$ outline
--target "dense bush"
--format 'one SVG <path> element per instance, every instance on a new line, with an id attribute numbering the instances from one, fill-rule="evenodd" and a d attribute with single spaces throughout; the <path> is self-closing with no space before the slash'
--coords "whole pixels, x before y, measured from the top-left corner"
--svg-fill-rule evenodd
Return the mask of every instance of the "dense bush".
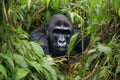
<path id="1" fill-rule="evenodd" d="M 78 80 L 82 79 L 84 80 L 88 79 L 97 80 L 107 80 L 114 79 L 114 80 L 119 78 L 120 68 L 120 34 L 120 0 L 1 0 L 0 3 L 3 7 L 0 7 L 0 80 L 25 80 L 23 79 L 30 80 L 32 79 L 37 80 L 72 80 Z M 51 16 L 57 13 L 61 13 L 65 15 L 70 19 L 74 26 L 80 28 L 81 33 L 83 37 L 85 33 L 91 36 L 91 41 L 87 50 L 82 52 L 82 56 L 74 56 L 74 60 L 66 60 L 66 58 L 62 57 L 58 58 L 54 58 L 45 55 L 42 49 L 39 45 L 43 44 L 39 42 L 29 42 L 29 32 L 34 29 L 40 27 L 44 27 L 46 23 Z M 70 45 L 75 39 L 73 35 Z"/>

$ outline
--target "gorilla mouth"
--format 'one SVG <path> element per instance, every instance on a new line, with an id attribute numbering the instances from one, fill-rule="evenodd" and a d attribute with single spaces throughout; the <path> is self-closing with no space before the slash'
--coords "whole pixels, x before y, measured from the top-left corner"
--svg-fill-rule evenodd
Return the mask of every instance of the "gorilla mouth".
<path id="1" fill-rule="evenodd" d="M 59 46 L 55 48 L 57 49 L 55 50 L 60 51 L 66 51 L 66 47 L 61 47 Z"/>

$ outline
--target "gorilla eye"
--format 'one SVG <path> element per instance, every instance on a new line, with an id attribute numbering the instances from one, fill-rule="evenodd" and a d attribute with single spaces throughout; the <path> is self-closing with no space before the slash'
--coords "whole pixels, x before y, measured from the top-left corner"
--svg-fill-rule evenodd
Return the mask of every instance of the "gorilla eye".
<path id="1" fill-rule="evenodd" d="M 58 29 L 54 29 L 53 32 L 54 33 L 60 34 L 58 33 L 63 34 L 71 34 L 71 31 L 69 30 Z"/>

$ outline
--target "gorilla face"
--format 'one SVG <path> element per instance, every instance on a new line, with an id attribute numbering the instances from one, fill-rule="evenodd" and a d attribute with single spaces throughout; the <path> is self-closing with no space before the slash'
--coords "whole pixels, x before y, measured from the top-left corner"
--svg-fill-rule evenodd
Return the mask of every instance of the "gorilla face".
<path id="1" fill-rule="evenodd" d="M 73 33 L 73 29 L 71 24 L 65 16 L 60 14 L 57 14 L 53 16 L 48 23 L 47 28 L 48 26 L 47 33 L 47 38 L 50 50 L 51 53 L 56 55 L 59 56 L 65 55 L 67 50 L 67 46 L 71 37 Z"/>

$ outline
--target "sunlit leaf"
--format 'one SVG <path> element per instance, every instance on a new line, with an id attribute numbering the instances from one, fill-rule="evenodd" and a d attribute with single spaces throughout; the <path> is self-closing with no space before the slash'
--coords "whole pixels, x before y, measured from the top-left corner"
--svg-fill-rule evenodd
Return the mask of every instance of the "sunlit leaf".
<path id="1" fill-rule="evenodd" d="M 119 7 L 118 14 L 120 17 L 120 9 Z"/>
<path id="2" fill-rule="evenodd" d="M 70 12 L 70 15 L 72 23 L 76 22 L 80 22 L 81 27 L 82 26 L 84 22 L 84 20 L 81 16 L 76 13 L 72 12 Z"/>
<path id="3" fill-rule="evenodd" d="M 47 0 L 47 8 L 48 8 L 50 1 L 51 0 Z"/>
<path id="4" fill-rule="evenodd" d="M 12 54 L 4 54 L 0 53 L 0 56 L 5 59 L 7 64 L 5 65 L 9 66 L 10 70 L 12 71 L 14 69 L 14 65 L 13 61 Z"/>
<path id="5" fill-rule="evenodd" d="M 44 53 L 43 50 L 40 45 L 34 42 L 30 42 L 31 46 L 32 47 L 34 52 L 35 52 L 35 54 L 41 58 L 43 58 Z"/>
<path id="6" fill-rule="evenodd" d="M 73 35 L 70 40 L 69 45 L 68 43 L 67 55 L 70 56 L 70 54 L 73 48 L 77 38 L 78 34 L 79 33 L 77 33 Z"/>
<path id="7" fill-rule="evenodd" d="M 93 49 L 89 50 L 87 54 L 90 54 L 96 52 L 96 49 Z"/>
<path id="8" fill-rule="evenodd" d="M 73 14 L 71 11 L 70 16 L 72 23 L 74 22 L 74 12 Z"/>
<path id="9" fill-rule="evenodd" d="M 19 68 L 17 71 L 16 75 L 15 76 L 15 80 L 19 80 L 27 76 L 27 75 L 30 71 L 26 69 Z"/>
<path id="10" fill-rule="evenodd" d="M 30 9 L 31 0 L 28 0 L 28 9 Z"/>
<path id="11" fill-rule="evenodd" d="M 16 54 L 14 54 L 14 58 L 16 63 L 20 66 L 24 68 L 27 68 L 28 66 L 23 56 Z"/>
<path id="12" fill-rule="evenodd" d="M 55 71 L 49 64 L 45 63 L 42 64 L 42 65 L 50 74 L 52 78 L 52 80 L 57 80 L 57 76 Z"/>
<path id="13" fill-rule="evenodd" d="M 52 0 L 51 2 L 51 6 L 54 10 L 58 10 L 59 8 L 59 0 Z"/>
<path id="14" fill-rule="evenodd" d="M 112 55 L 112 50 L 109 46 L 101 45 L 103 44 L 98 44 L 97 49 L 99 50 L 97 51 L 103 52 L 107 55 L 109 56 L 109 59 Z"/>
<path id="15" fill-rule="evenodd" d="M 6 70 L 3 65 L 0 65 L 0 71 L 5 77 L 7 80 L 7 75 Z"/>
<path id="16" fill-rule="evenodd" d="M 43 69 L 40 63 L 38 63 L 35 61 L 31 61 L 27 59 L 26 60 L 30 66 L 35 68 L 39 73 L 43 71 Z"/>

